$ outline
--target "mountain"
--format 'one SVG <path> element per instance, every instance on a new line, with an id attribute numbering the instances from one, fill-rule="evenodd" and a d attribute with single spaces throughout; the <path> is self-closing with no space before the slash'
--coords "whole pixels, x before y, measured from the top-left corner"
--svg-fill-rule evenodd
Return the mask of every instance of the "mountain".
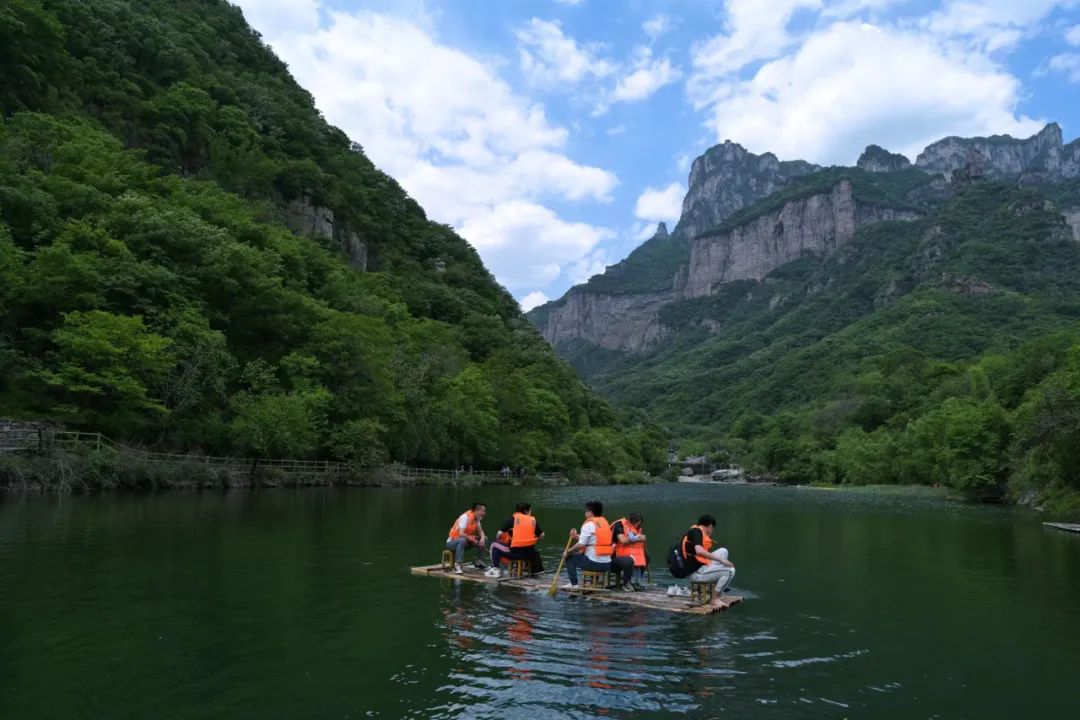
<path id="1" fill-rule="evenodd" d="M 658 466 L 667 441 L 656 427 L 625 427 L 549 348 L 468 244 L 447 227 L 432 222 L 396 182 L 373 166 L 359 145 L 322 119 L 313 102 L 233 6 L 223 0 L 133 1 L 15 0 L 0 7 L 0 234 L 0 415 L 48 419 L 165 449 L 303 457 L 338 457 L 365 464 L 391 459 L 417 464 L 616 469 Z"/>
<path id="2" fill-rule="evenodd" d="M 751 162 L 733 167 L 735 193 L 692 173 L 683 217 L 669 237 L 660 232 L 624 261 L 529 315 L 544 336 L 612 401 L 644 410 L 670 425 L 694 452 L 712 450 L 757 470 L 789 479 L 855 482 L 941 481 L 974 494 L 1038 487 L 1044 497 L 1060 486 L 1075 500 L 1080 484 L 1080 277 L 1078 143 L 1062 144 L 1060 128 L 1052 124 L 1031 138 L 949 138 L 928 147 L 914 163 L 874 145 L 866 149 L 855 168 L 794 165 L 805 172 L 767 183 Z M 729 142 L 705 154 L 748 157 Z M 1068 500 L 1057 505 L 1080 511 L 1080 501 Z M 757 198 L 746 187 L 771 188 Z M 721 199 L 706 213 L 710 193 Z"/>

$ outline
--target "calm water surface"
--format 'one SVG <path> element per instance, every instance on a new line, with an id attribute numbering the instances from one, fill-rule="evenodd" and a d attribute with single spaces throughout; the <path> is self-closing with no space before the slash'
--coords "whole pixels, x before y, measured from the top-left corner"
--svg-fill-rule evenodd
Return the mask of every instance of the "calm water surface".
<path id="1" fill-rule="evenodd" d="M 225 494 L 6 499 L 0 506 L 0 718 L 360 718 L 723 717 L 1008 718 L 1075 714 L 1080 696 L 1080 536 L 1042 529 L 1036 517 L 1003 508 L 975 507 L 933 500 L 792 489 L 671 485 L 612 488 L 442 490 L 436 489 L 307 490 Z M 730 548 L 746 603 L 721 616 L 688 617 L 408 575 L 407 566 L 437 561 L 450 522 L 475 495 L 490 503 L 489 532 L 519 498 L 530 500 L 551 538 L 544 554 L 556 556 L 568 528 L 581 522 L 580 504 L 595 495 L 606 501 L 611 519 L 634 509 L 643 511 L 656 556 L 702 511 L 719 518 L 718 537 Z"/>

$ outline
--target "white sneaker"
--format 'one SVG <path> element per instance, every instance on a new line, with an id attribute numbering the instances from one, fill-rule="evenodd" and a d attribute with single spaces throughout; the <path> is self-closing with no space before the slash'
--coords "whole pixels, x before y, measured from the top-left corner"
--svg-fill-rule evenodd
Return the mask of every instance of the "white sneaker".
<path id="1" fill-rule="evenodd" d="M 463 570 L 462 566 L 459 562 L 458 564 L 455 564 L 453 572 L 456 574 L 463 574 Z"/>
<path id="2" fill-rule="evenodd" d="M 678 586 L 678 595 L 682 597 L 691 597 L 691 592 L 689 588 L 684 586 Z"/>
<path id="3" fill-rule="evenodd" d="M 577 586 L 568 582 L 564 584 L 558 589 L 569 591 L 577 590 Z"/>
<path id="4" fill-rule="evenodd" d="M 678 589 L 676 585 L 672 585 L 667 587 L 667 596 L 674 597 L 678 596 Z"/>
<path id="5" fill-rule="evenodd" d="M 491 578 L 496 578 L 500 577 L 501 573 L 498 567 L 490 567 L 484 574 L 485 576 Z"/>

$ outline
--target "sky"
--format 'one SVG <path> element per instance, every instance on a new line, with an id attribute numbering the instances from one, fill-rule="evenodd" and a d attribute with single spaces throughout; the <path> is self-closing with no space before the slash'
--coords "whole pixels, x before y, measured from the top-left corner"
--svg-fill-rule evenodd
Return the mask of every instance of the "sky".
<path id="1" fill-rule="evenodd" d="M 323 116 L 363 146 L 369 157 L 425 208 L 430 219 L 451 225 L 477 249 L 492 274 L 529 310 L 622 259 L 666 221 L 670 230 L 678 220 L 691 161 L 712 145 L 731 139 L 754 152 L 824 164 L 852 165 L 866 145 L 875 143 L 913 159 L 924 146 L 942 137 L 1002 134 L 1027 138 L 1051 120 L 1061 124 L 1067 142 L 1080 134 L 1080 0 L 427 0 L 233 0 L 314 99 Z"/>

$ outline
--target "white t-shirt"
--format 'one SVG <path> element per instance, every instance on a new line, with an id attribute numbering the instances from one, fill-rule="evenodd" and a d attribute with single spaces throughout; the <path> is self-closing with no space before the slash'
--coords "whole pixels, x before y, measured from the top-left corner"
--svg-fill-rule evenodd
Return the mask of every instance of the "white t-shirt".
<path id="1" fill-rule="evenodd" d="M 596 525 L 592 520 L 588 520 L 582 525 L 579 537 L 579 543 L 585 547 L 585 554 L 587 558 L 595 562 L 604 563 L 611 563 L 611 556 L 598 556 L 595 551 L 596 539 Z"/>

